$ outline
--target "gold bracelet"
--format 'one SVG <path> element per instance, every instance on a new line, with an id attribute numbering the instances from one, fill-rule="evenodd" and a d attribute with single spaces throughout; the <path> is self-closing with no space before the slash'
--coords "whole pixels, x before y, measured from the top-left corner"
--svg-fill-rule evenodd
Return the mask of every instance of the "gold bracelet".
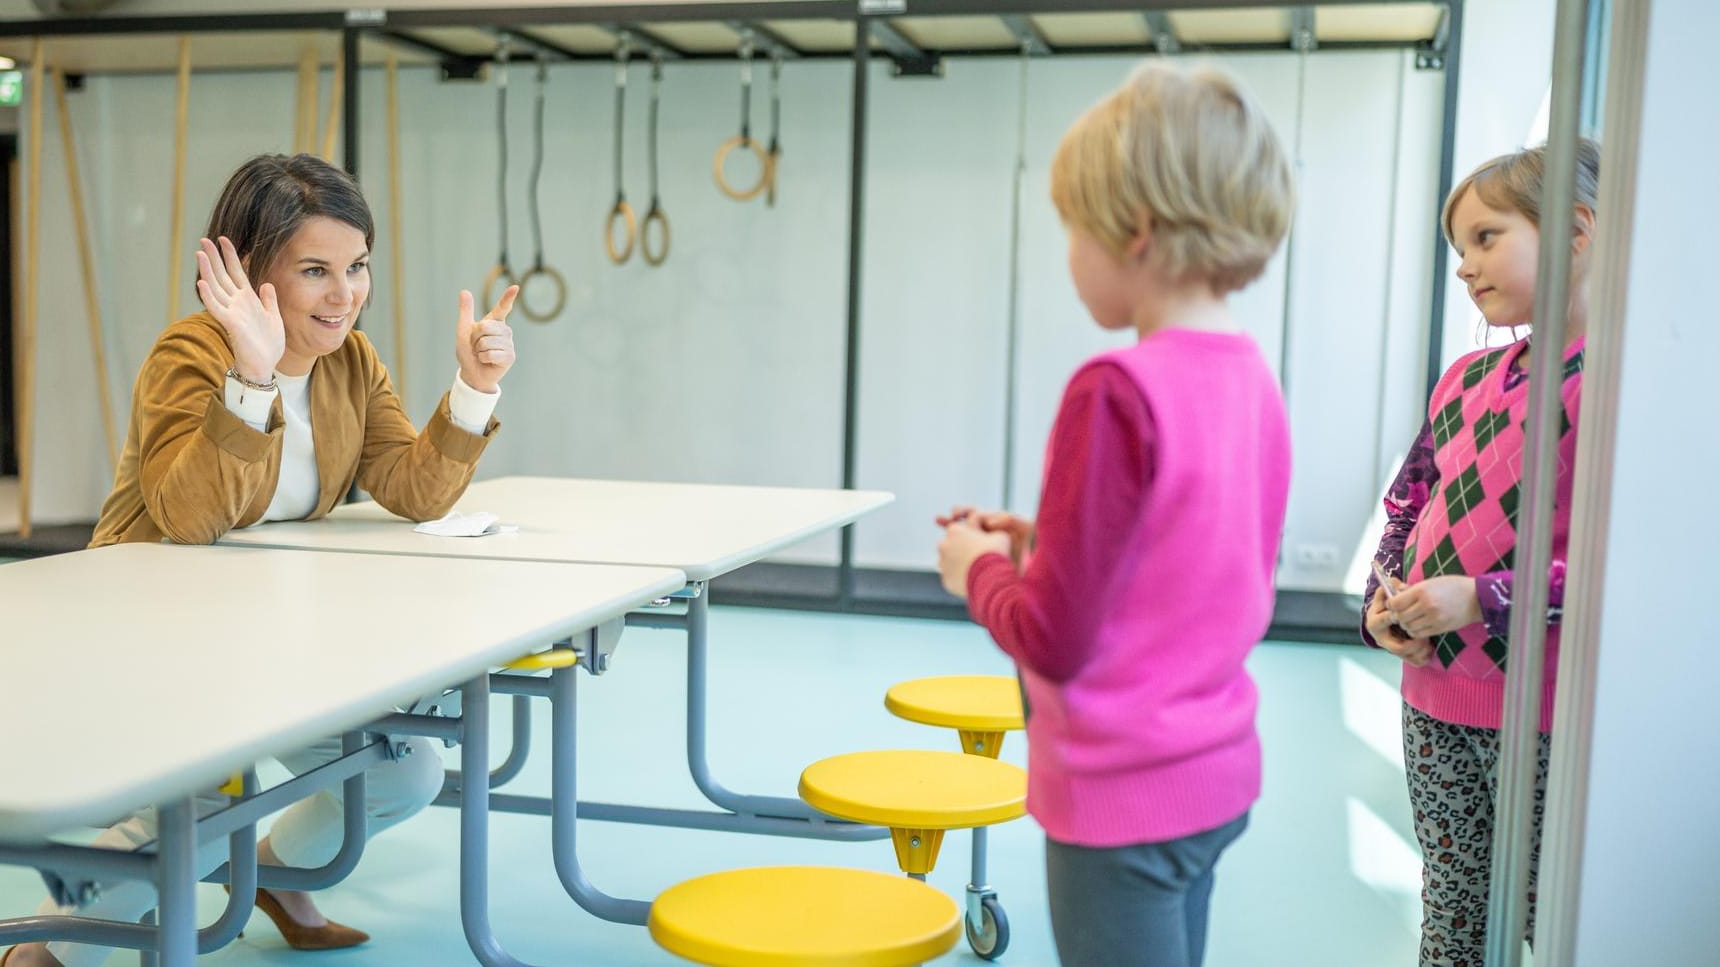
<path id="1" fill-rule="evenodd" d="M 272 373 L 267 383 L 261 383 L 253 381 L 240 374 L 235 367 L 230 367 L 226 374 L 227 377 L 236 381 L 246 388 L 263 392 L 274 392 L 277 388 L 277 382 Z"/>

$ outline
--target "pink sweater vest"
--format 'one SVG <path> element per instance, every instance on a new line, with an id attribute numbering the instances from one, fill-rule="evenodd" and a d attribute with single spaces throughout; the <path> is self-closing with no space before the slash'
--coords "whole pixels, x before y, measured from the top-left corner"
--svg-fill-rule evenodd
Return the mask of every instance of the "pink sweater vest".
<path id="1" fill-rule="evenodd" d="M 1068 681 L 1052 681 L 1023 664 L 1021 674 L 1029 707 L 1029 809 L 1053 839 L 1096 848 L 1164 841 L 1213 829 L 1246 813 L 1261 791 L 1261 751 L 1255 724 L 1257 691 L 1243 663 L 1268 626 L 1274 603 L 1274 571 L 1286 507 L 1290 468 L 1290 440 L 1281 393 L 1254 340 L 1242 335 L 1170 329 L 1088 362 L 1121 367 L 1144 398 L 1153 428 L 1150 484 L 1130 520 L 1087 514 L 1080 525 L 1129 534 L 1104 592 L 1076 605 L 1101 610 L 1089 659 Z M 1047 462 L 1047 478 L 1059 472 L 1054 462 Z"/>
<path id="2" fill-rule="evenodd" d="M 1457 360 L 1442 377 L 1430 400 L 1428 412 L 1438 473 L 1437 490 L 1431 494 L 1408 537 L 1405 552 L 1405 580 L 1412 584 L 1440 574 L 1478 575 L 1512 570 L 1517 542 L 1515 527 L 1520 500 L 1529 381 L 1506 379 L 1528 342 L 1527 338 L 1507 347 L 1475 351 Z M 1463 725 L 1498 729 L 1502 716 L 1506 642 L 1477 623 L 1434 639 L 1436 658 L 1423 668 L 1404 665 L 1402 691 L 1407 703 L 1437 719 Z M 1579 339 L 1566 349 L 1561 368 L 1563 408 L 1553 522 L 1552 557 L 1557 562 L 1564 562 L 1568 535 L 1584 340 Z M 1550 731 L 1559 644 L 1559 627 L 1548 627 L 1540 729 Z"/>

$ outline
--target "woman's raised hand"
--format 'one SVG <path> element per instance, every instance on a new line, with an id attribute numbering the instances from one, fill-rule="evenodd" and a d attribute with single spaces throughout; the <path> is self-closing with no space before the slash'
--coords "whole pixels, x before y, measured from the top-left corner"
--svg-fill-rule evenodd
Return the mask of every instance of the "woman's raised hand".
<path id="1" fill-rule="evenodd" d="M 455 350 L 461 380 L 472 389 L 485 393 L 496 393 L 501 379 L 514 363 L 515 353 L 512 332 L 506 321 L 520 290 L 517 284 L 506 289 L 496 304 L 482 318 L 474 319 L 474 300 L 471 292 L 462 290 L 460 300 L 460 311 Z"/>
<path id="2" fill-rule="evenodd" d="M 234 368 L 242 376 L 257 383 L 269 383 L 285 349 L 285 333 L 273 286 L 267 282 L 254 291 L 235 248 L 227 237 L 218 238 L 219 245 L 203 237 L 196 255 L 199 274 L 197 289 L 206 308 L 227 332 L 235 357 Z"/>

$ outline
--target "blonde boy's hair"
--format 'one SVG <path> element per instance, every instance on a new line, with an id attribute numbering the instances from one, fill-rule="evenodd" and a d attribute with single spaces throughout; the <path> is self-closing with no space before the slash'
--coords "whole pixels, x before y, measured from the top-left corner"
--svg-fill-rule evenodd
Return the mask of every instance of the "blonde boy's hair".
<path id="1" fill-rule="evenodd" d="M 1084 113 L 1063 137 L 1051 169 L 1051 197 L 1066 226 L 1092 236 L 1120 258 L 1143 228 L 1151 228 L 1154 258 L 1171 278 L 1205 280 L 1219 296 L 1242 288 L 1260 275 L 1289 228 L 1294 206 L 1294 186 L 1284 150 L 1260 107 L 1232 76 L 1215 68 L 1182 69 L 1151 61 L 1136 70 L 1121 88 Z"/>
<path id="2" fill-rule="evenodd" d="M 1484 204 L 1497 211 L 1517 211 L 1539 228 L 1543 187 L 1546 147 L 1545 143 L 1495 157 L 1480 165 L 1451 191 L 1442 210 L 1441 224 L 1447 242 L 1455 246 L 1452 225 L 1455 206 L 1471 188 Z M 1575 201 L 1596 213 L 1600 151 L 1597 143 L 1587 138 L 1579 138 L 1577 146 Z"/>

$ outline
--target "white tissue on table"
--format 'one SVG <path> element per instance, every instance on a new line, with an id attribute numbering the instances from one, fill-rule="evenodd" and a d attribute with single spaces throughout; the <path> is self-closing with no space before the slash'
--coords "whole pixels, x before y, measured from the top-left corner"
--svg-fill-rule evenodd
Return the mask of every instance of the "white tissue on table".
<path id="1" fill-rule="evenodd" d="M 413 529 L 417 532 L 438 536 L 471 537 L 512 533 L 518 530 L 518 526 L 499 523 L 499 515 L 488 512 L 463 513 L 452 511 L 440 519 L 419 524 Z"/>

